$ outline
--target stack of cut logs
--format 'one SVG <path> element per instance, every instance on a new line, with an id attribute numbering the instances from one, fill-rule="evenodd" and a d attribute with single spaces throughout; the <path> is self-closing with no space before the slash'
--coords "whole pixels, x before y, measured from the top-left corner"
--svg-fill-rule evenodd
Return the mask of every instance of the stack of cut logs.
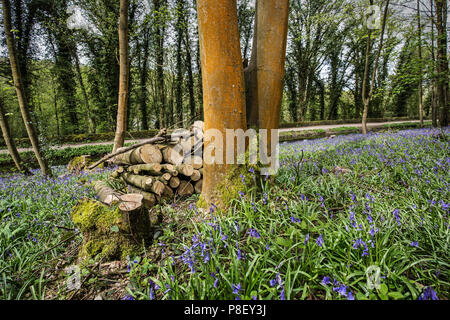
<path id="1" fill-rule="evenodd" d="M 172 134 L 169 142 L 162 144 L 147 144 L 115 156 L 111 161 L 119 167 L 112 174 L 113 178 L 120 179 L 128 185 L 128 193 L 133 194 L 138 194 L 143 196 L 143 202 L 146 207 L 151 207 L 158 203 L 163 199 L 173 200 L 177 197 L 188 197 L 195 193 L 201 193 L 202 189 L 203 165 L 203 158 L 194 154 L 200 154 L 203 146 L 203 140 L 204 124 L 200 121 L 196 121 L 190 130 L 179 131 Z M 100 190 L 96 190 L 98 195 Z"/>

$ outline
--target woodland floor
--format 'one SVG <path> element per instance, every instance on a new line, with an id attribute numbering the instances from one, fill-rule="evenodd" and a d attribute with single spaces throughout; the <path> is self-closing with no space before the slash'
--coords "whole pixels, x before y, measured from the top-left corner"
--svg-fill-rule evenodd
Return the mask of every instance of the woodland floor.
<path id="1" fill-rule="evenodd" d="M 64 168 L 55 168 L 58 178 L 48 179 L 38 173 L 30 178 L 19 175 L 0 176 L 0 299 L 295 299 L 448 299 L 450 288 L 450 241 L 449 214 L 450 150 L 449 145 L 450 127 L 442 131 L 434 129 L 407 130 L 339 136 L 333 139 L 322 139 L 285 143 L 281 147 L 281 169 L 274 179 L 256 176 L 248 181 L 242 179 L 243 190 L 228 212 L 219 212 L 212 206 L 208 212 L 197 210 L 195 196 L 180 202 L 155 208 L 162 214 L 163 222 L 154 235 L 154 243 L 141 254 L 126 261 L 107 262 L 95 259 L 81 269 L 81 290 L 68 290 L 66 268 L 76 264 L 78 248 L 82 239 L 69 217 L 71 209 L 81 198 L 94 196 L 89 182 L 106 177 L 112 169 L 77 175 L 68 174 Z M 374 290 L 367 286 L 366 272 L 371 265 L 378 267 L 381 273 L 380 286 Z M 256 178 L 262 180 L 262 190 L 254 190 Z"/>

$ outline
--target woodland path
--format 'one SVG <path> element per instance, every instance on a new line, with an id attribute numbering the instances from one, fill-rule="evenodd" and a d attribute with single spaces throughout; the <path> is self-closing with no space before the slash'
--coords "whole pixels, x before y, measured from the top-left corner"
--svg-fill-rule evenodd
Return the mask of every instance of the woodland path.
<path id="1" fill-rule="evenodd" d="M 323 129 L 324 130 L 329 130 L 334 128 L 347 127 L 354 127 L 361 128 L 363 124 L 359 123 L 351 123 L 347 124 L 325 125 L 316 126 L 312 126 L 293 128 L 286 128 L 280 129 L 280 132 L 294 132 Z M 74 148 L 86 146 L 91 146 L 112 145 L 114 141 L 108 141 L 104 142 L 95 142 L 89 143 L 73 144 L 55 145 L 50 147 L 50 149 L 59 150 L 69 148 Z M 420 122 L 416 120 L 411 120 L 409 121 L 397 121 L 385 122 L 371 123 L 367 123 L 368 128 L 381 127 L 386 124 L 409 123 Z M 148 139 L 130 139 L 125 141 L 125 143 L 136 143 L 141 142 Z M 32 148 L 18 148 L 18 152 L 25 152 L 32 151 Z M 8 153 L 8 150 L 6 148 L 0 150 L 0 154 Z"/>

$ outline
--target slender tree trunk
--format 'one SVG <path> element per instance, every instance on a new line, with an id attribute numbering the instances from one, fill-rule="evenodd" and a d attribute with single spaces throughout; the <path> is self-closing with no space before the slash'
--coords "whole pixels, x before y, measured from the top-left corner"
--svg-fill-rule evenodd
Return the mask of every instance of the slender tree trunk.
<path id="1" fill-rule="evenodd" d="M 119 148 L 123 147 L 125 139 L 125 135 L 127 130 L 127 112 L 129 77 L 129 59 L 128 36 L 128 18 L 129 0 L 120 0 L 120 12 L 119 35 L 120 69 L 119 82 L 119 92 L 118 105 L 117 122 L 115 138 L 114 142 L 113 153 Z"/>
<path id="2" fill-rule="evenodd" d="M 422 37 L 420 10 L 420 0 L 417 0 L 417 12 L 418 34 L 418 47 L 419 69 L 419 73 L 418 94 L 419 114 L 420 124 L 421 129 L 423 126 L 423 87 L 422 83 L 423 79 L 422 62 L 422 41 L 421 37 Z"/>
<path id="3" fill-rule="evenodd" d="M 435 23 L 434 18 L 435 20 L 434 13 L 434 0 L 430 0 L 430 6 L 431 16 L 433 20 L 431 24 L 431 46 L 432 68 L 432 76 L 431 80 L 432 90 L 432 103 L 431 108 L 432 108 L 431 112 L 432 116 L 432 126 L 436 129 L 438 125 L 437 120 L 437 94 L 436 69 L 436 65 L 435 42 L 435 38 L 434 27 Z"/>
<path id="4" fill-rule="evenodd" d="M 186 59 L 187 74 L 188 80 L 189 104 L 190 110 L 190 115 L 191 119 L 192 119 L 196 118 L 197 114 L 196 110 L 196 106 L 194 90 L 194 80 L 192 68 L 192 60 L 190 44 L 189 33 L 187 29 L 186 32 L 185 37 Z"/>
<path id="5" fill-rule="evenodd" d="M 180 0 L 177 0 L 177 7 L 176 40 L 176 94 L 176 123 L 181 125 L 182 128 L 183 124 L 183 74 L 183 63 L 182 54 L 183 56 L 182 48 L 184 32 L 185 27 L 184 14 L 184 1 Z"/>
<path id="6" fill-rule="evenodd" d="M 205 126 L 206 130 L 214 129 L 221 133 L 222 137 L 226 137 L 226 129 L 246 129 L 245 86 L 238 27 L 237 6 L 236 0 L 197 0 L 197 6 L 203 82 Z M 223 206 L 219 186 L 227 176 L 234 166 L 225 164 L 226 139 L 223 139 L 223 144 L 207 134 L 205 138 L 205 150 L 212 147 L 215 157 L 211 164 L 205 163 L 202 196 L 207 208 L 212 203 L 218 206 Z"/>
<path id="7" fill-rule="evenodd" d="M 19 172 L 22 172 L 26 174 L 32 174 L 22 161 L 13 138 L 12 139 L 11 133 L 7 119 L 5 113 L 4 107 L 4 103 L 2 97 L 0 97 L 0 125 L 5 143 L 12 159 L 15 165 Z"/>
<path id="8" fill-rule="evenodd" d="M 10 0 L 2 0 L 4 22 L 4 26 L 11 67 L 14 83 L 23 120 L 31 143 L 36 157 L 43 174 L 50 176 L 52 175 L 51 171 L 44 157 L 42 157 L 37 135 L 36 130 L 32 122 L 28 106 L 27 98 L 25 94 L 21 76 L 18 64 L 16 50 L 14 41 L 14 37 L 12 33 L 11 14 Z"/>
<path id="9" fill-rule="evenodd" d="M 140 102 L 139 104 L 141 112 L 141 126 L 144 131 L 149 129 L 148 121 L 147 102 L 147 97 L 148 69 L 148 62 L 149 48 L 150 48 L 149 44 L 149 40 L 146 34 L 143 45 L 143 53 L 141 70 L 140 83 L 140 92 L 141 90 L 140 98 Z"/>
<path id="10" fill-rule="evenodd" d="M 85 85 L 82 76 L 80 64 L 78 54 L 75 46 L 75 49 L 73 53 L 74 57 L 77 76 L 83 96 L 84 101 L 87 113 L 86 116 L 87 116 L 88 124 L 88 132 L 91 133 L 95 133 L 96 131 L 96 122 L 93 116 L 91 111 L 89 99 Z"/>
<path id="11" fill-rule="evenodd" d="M 364 107 L 362 119 L 362 128 L 363 134 L 368 134 L 367 125 L 367 120 L 369 108 L 370 101 L 372 97 L 374 89 L 374 84 L 377 72 L 379 60 L 381 55 L 381 51 L 383 47 L 383 43 L 390 0 L 387 0 L 385 7 L 382 26 L 381 35 L 380 41 L 376 58 L 374 67 L 372 71 L 372 75 L 369 86 L 367 81 L 369 81 L 368 77 L 369 69 L 370 52 L 371 42 L 371 30 L 369 29 L 366 51 L 366 57 L 364 78 L 362 92 Z M 371 0 L 369 4 L 373 5 L 373 1 Z M 367 89 L 368 85 L 370 88 L 367 94 Z"/>
<path id="12" fill-rule="evenodd" d="M 437 95 L 439 114 L 439 123 L 440 127 L 444 127 L 448 126 L 449 108 L 448 94 L 449 88 L 449 76 L 447 52 L 447 0 L 435 0 L 436 6 L 436 21 L 438 34 L 437 43 L 437 70 L 438 72 Z"/>
<path id="13" fill-rule="evenodd" d="M 198 40 L 197 42 L 196 59 L 196 63 L 198 75 L 197 99 L 199 103 L 198 113 L 199 115 L 199 120 L 203 120 L 204 118 L 203 97 L 202 74 L 202 69 L 200 55 L 200 45 Z"/>
<path id="14" fill-rule="evenodd" d="M 57 136 L 59 139 L 61 135 L 60 128 L 59 120 L 58 103 L 58 94 L 55 83 L 54 82 L 52 78 L 53 93 L 54 99 L 53 103 L 55 115 L 56 125 L 57 132 Z"/>
<path id="15" fill-rule="evenodd" d="M 164 4 L 164 0 L 153 0 L 154 9 L 158 16 L 156 19 L 156 67 L 157 75 L 156 79 L 157 93 L 157 108 L 159 115 L 159 127 L 163 129 L 166 125 L 165 117 L 166 107 L 166 102 L 164 80 L 164 46 L 165 24 L 165 18 L 162 11 Z"/>

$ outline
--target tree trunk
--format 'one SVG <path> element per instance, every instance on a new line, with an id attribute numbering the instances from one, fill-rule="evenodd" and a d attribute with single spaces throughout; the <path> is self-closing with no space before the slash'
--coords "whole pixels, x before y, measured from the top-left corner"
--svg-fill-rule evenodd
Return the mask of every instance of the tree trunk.
<path id="1" fill-rule="evenodd" d="M 205 128 L 207 133 L 205 139 L 205 149 L 210 148 L 214 150 L 215 158 L 205 163 L 204 172 L 203 196 L 204 203 L 208 206 L 213 203 L 219 206 L 224 206 L 218 186 L 226 178 L 233 166 L 225 164 L 226 140 L 221 144 L 208 135 L 208 130 L 214 129 L 221 133 L 224 138 L 226 134 L 226 129 L 246 129 L 245 90 L 244 76 L 240 45 L 236 0 L 219 0 L 215 1 L 205 0 L 198 0 L 197 2 L 203 85 Z"/>
<path id="2" fill-rule="evenodd" d="M 83 97 L 87 113 L 86 114 L 88 122 L 88 132 L 91 133 L 95 133 L 96 131 L 96 122 L 91 110 L 90 106 L 89 99 L 85 85 L 83 80 L 78 54 L 76 48 L 75 49 L 73 53 L 75 62 L 76 71 L 81 90 L 82 90 Z"/>
<path id="3" fill-rule="evenodd" d="M 50 176 L 52 175 L 51 171 L 46 161 L 42 156 L 35 127 L 31 120 L 28 104 L 19 68 L 15 45 L 14 37 L 12 33 L 11 14 L 10 0 L 2 0 L 4 22 L 4 26 L 11 67 L 14 83 L 23 120 L 36 157 L 43 174 Z"/>
<path id="4" fill-rule="evenodd" d="M 368 134 L 367 125 L 367 120 L 370 102 L 373 94 L 375 78 L 377 73 L 378 65 L 381 53 L 383 46 L 384 34 L 386 25 L 389 6 L 390 0 L 387 0 L 386 5 L 384 11 L 383 21 L 381 33 L 381 38 L 379 43 L 378 50 L 376 58 L 374 67 L 373 67 L 371 79 L 368 78 L 369 70 L 370 51 L 371 45 L 371 35 L 372 33 L 370 29 L 367 40 L 366 53 L 365 69 L 363 83 L 362 91 L 362 95 L 364 106 L 363 114 L 362 119 L 362 130 L 363 134 Z M 373 5 L 373 1 L 371 0 L 369 4 Z M 370 87 L 368 94 L 367 92 L 368 86 Z M 367 82 L 370 81 L 370 83 Z"/>
<path id="5" fill-rule="evenodd" d="M 182 56 L 183 54 L 182 49 L 183 39 L 185 28 L 185 22 L 184 17 L 185 13 L 183 0 L 177 0 L 177 5 L 176 9 L 177 13 L 176 36 L 176 87 L 175 91 L 176 101 L 176 123 L 182 127 L 183 127 L 183 79 L 183 61 Z"/>
<path id="6" fill-rule="evenodd" d="M 21 159 L 18 151 L 17 150 L 16 145 L 13 138 L 11 137 L 11 133 L 7 119 L 5 114 L 4 105 L 2 97 L 0 97 L 0 125 L 5 143 L 12 159 L 15 165 L 19 172 L 22 172 L 26 174 L 32 174 L 29 170 L 24 164 Z"/>
<path id="7" fill-rule="evenodd" d="M 419 69 L 419 73 L 418 94 L 419 114 L 420 124 L 421 129 L 423 126 L 423 87 L 422 83 L 423 79 L 422 62 L 422 30 L 420 12 L 420 0 L 417 0 L 417 13 L 418 35 L 418 47 Z"/>
<path id="8" fill-rule="evenodd" d="M 159 115 L 158 120 L 159 126 L 162 130 L 166 125 L 165 117 L 166 107 L 166 102 L 164 88 L 164 46 L 165 24 L 165 18 L 163 15 L 162 11 L 164 4 L 164 0 L 153 0 L 154 9 L 158 16 L 156 20 L 156 67 L 157 77 L 156 81 L 157 91 L 157 108 Z"/>
<path id="9" fill-rule="evenodd" d="M 258 7 L 257 14 L 258 15 L 257 22 L 257 78 L 258 94 L 257 98 L 258 110 L 258 127 L 261 129 L 278 129 L 279 125 L 279 120 L 283 91 L 283 85 L 285 73 L 285 67 L 289 4 L 289 0 L 259 0 L 257 3 Z"/>
<path id="10" fill-rule="evenodd" d="M 189 33 L 187 29 L 185 32 L 185 37 L 186 59 L 186 65 L 187 69 L 188 85 L 189 99 L 190 115 L 191 119 L 195 119 L 200 120 L 197 115 L 195 98 L 194 89 L 194 78 L 192 68 L 192 61 L 190 44 Z"/>
<path id="11" fill-rule="evenodd" d="M 439 121 L 439 126 L 444 127 L 448 126 L 449 101 L 448 100 L 449 83 L 448 78 L 449 74 L 447 52 L 447 0 L 435 0 L 436 8 L 436 21 L 438 34 L 437 41 L 437 70 L 438 74 L 437 85 L 437 94 Z"/>
<path id="12" fill-rule="evenodd" d="M 249 66 L 246 71 L 247 99 L 248 125 L 261 129 L 265 129 L 269 130 L 268 135 L 267 150 L 270 155 L 271 137 L 271 130 L 279 128 L 280 114 L 284 83 L 289 7 L 289 0 L 258 0 L 256 4 L 255 33 L 253 46 L 252 59 Z M 260 146 L 260 148 L 265 148 L 266 146 Z"/>
<path id="13" fill-rule="evenodd" d="M 120 0 L 120 11 L 119 34 L 120 71 L 119 80 L 119 88 L 118 107 L 116 131 L 114 142 L 113 153 L 119 148 L 123 147 L 125 139 L 125 135 L 127 130 L 127 106 L 128 102 L 129 68 L 129 59 L 128 36 L 128 16 L 129 0 Z"/>

